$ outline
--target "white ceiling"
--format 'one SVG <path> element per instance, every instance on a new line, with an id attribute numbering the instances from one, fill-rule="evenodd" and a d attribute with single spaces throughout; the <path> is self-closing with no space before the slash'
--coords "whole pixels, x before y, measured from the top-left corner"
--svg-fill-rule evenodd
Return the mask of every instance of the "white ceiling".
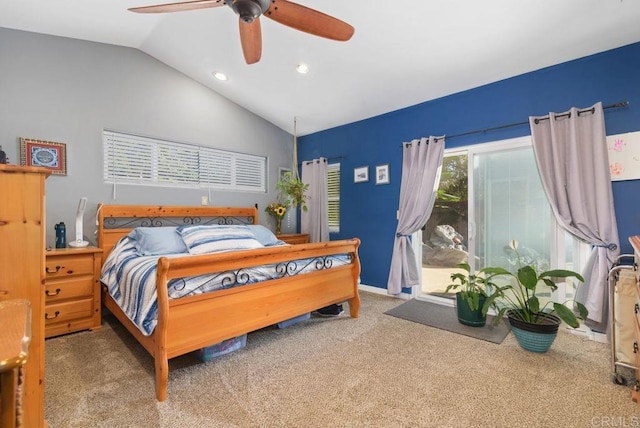
<path id="1" fill-rule="evenodd" d="M 296 2 L 344 20 L 355 27 L 355 34 L 349 42 L 338 42 L 314 37 L 262 17 L 263 46 L 262 59 L 258 64 L 248 65 L 243 60 L 238 31 L 238 19 L 229 7 L 165 14 L 138 14 L 130 12 L 126 8 L 168 2 L 148 0 L 0 0 L 0 27 L 16 29 L 138 48 L 285 130 L 293 133 L 293 118 L 297 116 L 298 134 L 303 135 L 363 119 L 548 66 L 640 41 L 640 0 L 415 0 L 396 1 L 346 0 L 300 0 Z M 210 73 L 218 69 L 230 76 L 227 82 L 216 81 Z M 297 74 L 294 67 L 301 62 L 308 64 L 311 71 L 306 75 Z"/>

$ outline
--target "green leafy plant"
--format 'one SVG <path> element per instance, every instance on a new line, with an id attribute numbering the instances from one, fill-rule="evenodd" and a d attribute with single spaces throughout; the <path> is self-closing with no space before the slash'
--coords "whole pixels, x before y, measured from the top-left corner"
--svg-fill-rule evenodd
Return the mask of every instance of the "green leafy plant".
<path id="1" fill-rule="evenodd" d="M 489 308 L 493 306 L 495 299 L 499 297 L 503 290 L 491 280 L 500 273 L 493 273 L 491 268 L 486 268 L 481 270 L 476 274 L 472 274 L 470 265 L 466 263 L 461 263 L 456 266 L 466 271 L 466 275 L 460 272 L 451 274 L 452 283 L 446 288 L 445 292 L 453 291 L 459 290 L 460 296 L 469 306 L 472 311 L 478 310 L 480 303 L 480 298 L 482 295 L 485 299 L 481 312 L 484 317 L 487 313 Z"/>
<path id="2" fill-rule="evenodd" d="M 299 206 L 303 211 L 307 211 L 306 199 L 309 197 L 305 194 L 308 189 L 309 185 L 302 182 L 302 180 L 293 176 L 291 172 L 286 172 L 281 177 L 276 186 L 277 189 L 283 197 L 282 199 L 290 201 L 292 206 Z"/>
<path id="3" fill-rule="evenodd" d="M 482 270 L 494 276 L 506 276 L 516 280 L 511 284 L 497 287 L 494 304 L 498 311 L 498 316 L 494 319 L 494 324 L 498 323 L 505 312 L 509 311 L 510 315 L 525 322 L 534 324 L 543 323 L 550 314 L 555 314 L 568 325 L 574 328 L 580 327 L 578 319 L 585 320 L 588 314 L 586 307 L 578 302 L 574 302 L 578 312 L 578 317 L 564 304 L 550 301 L 541 306 L 538 295 L 544 287 L 554 291 L 558 288 L 553 279 L 575 278 L 584 283 L 584 278 L 577 272 L 561 269 L 549 270 L 539 273 L 534 264 L 524 264 L 523 259 L 518 251 L 518 242 L 514 239 L 508 244 L 515 257 L 517 271 L 515 274 L 503 268 L 486 268 Z"/>

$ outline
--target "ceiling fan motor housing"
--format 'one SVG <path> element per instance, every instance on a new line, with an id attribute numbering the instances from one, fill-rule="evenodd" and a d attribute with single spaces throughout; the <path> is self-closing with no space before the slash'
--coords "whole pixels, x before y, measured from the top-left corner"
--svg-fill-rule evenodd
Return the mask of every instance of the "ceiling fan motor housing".
<path id="1" fill-rule="evenodd" d="M 227 3 L 243 22 L 250 24 L 257 18 L 269 9 L 270 4 L 270 0 L 233 0 Z"/>

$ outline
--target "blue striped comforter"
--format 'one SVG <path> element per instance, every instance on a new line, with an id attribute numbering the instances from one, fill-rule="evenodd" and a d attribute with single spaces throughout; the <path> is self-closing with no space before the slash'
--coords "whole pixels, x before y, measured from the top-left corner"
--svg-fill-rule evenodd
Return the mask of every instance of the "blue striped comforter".
<path id="1" fill-rule="evenodd" d="M 157 323 L 157 307 L 156 276 L 157 260 L 162 256 L 140 256 L 136 250 L 134 240 L 126 236 L 116 244 L 104 263 L 100 279 L 106 286 L 110 295 L 142 333 L 147 336 L 152 333 Z M 306 259 L 211 274 L 170 280 L 168 284 L 168 294 L 171 299 L 249 284 L 261 281 L 300 274 L 349 264 L 352 259 L 346 254 L 317 259 Z M 189 257 L 182 253 L 164 255 L 164 257 Z"/>

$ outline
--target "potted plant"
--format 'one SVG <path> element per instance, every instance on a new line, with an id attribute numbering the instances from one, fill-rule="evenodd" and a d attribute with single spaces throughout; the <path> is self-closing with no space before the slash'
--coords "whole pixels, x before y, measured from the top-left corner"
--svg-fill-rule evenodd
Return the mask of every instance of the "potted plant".
<path id="1" fill-rule="evenodd" d="M 281 177 L 276 186 L 276 187 L 285 200 L 289 200 L 292 207 L 299 206 L 302 210 L 307 211 L 306 201 L 307 197 L 306 192 L 309 186 L 308 184 L 303 183 L 301 179 L 295 176 L 290 172 L 286 172 Z"/>
<path id="2" fill-rule="evenodd" d="M 550 301 L 541 306 L 538 296 L 542 289 L 556 290 L 557 286 L 553 279 L 575 278 L 581 282 L 585 281 L 579 273 L 573 271 L 560 269 L 543 271 L 539 273 L 535 263 L 525 264 L 518 250 L 518 244 L 517 240 L 512 240 L 508 246 L 515 256 L 514 261 L 517 270 L 515 274 L 503 268 L 486 268 L 485 271 L 492 274 L 508 276 L 511 280 L 510 284 L 498 287 L 498 297 L 494 300 L 494 304 L 498 311 L 494 324 L 498 323 L 502 317 L 506 313 L 513 332 L 520 346 L 530 351 L 542 353 L 547 351 L 555 339 L 559 325 L 563 321 L 572 328 L 580 327 L 578 319 L 585 320 L 588 314 L 586 307 L 580 303 L 574 302 L 578 312 L 578 316 L 564 304 Z"/>
<path id="3" fill-rule="evenodd" d="M 472 274 L 470 265 L 466 263 L 457 264 L 457 267 L 466 271 L 466 273 L 452 273 L 451 276 L 452 283 L 446 288 L 445 292 L 461 289 L 456 294 L 456 306 L 458 321 L 465 325 L 476 327 L 483 327 L 486 323 L 486 317 L 488 310 L 502 291 L 503 290 L 491 281 L 499 273 L 492 273 L 490 268 L 482 269 L 476 274 Z"/>

